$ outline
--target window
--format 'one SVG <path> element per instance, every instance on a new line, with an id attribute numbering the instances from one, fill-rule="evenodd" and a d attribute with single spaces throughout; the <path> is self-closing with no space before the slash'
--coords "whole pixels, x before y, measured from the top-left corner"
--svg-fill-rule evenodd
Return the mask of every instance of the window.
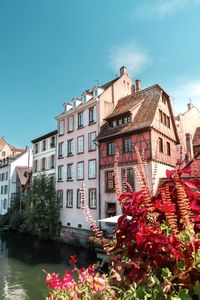
<path id="1" fill-rule="evenodd" d="M 117 126 L 123 125 L 122 124 L 122 119 L 121 118 L 117 120 Z"/>
<path id="2" fill-rule="evenodd" d="M 93 160 L 89 160 L 88 163 L 88 178 L 91 179 L 97 178 L 96 177 L 96 161 L 95 159 Z"/>
<path id="3" fill-rule="evenodd" d="M 78 128 L 83 127 L 83 112 L 81 113 L 79 113 L 78 116 Z"/>
<path id="4" fill-rule="evenodd" d="M 67 190 L 67 196 L 66 207 L 71 208 L 73 207 L 73 191 L 74 190 L 71 189 Z"/>
<path id="5" fill-rule="evenodd" d="M 95 209 L 97 206 L 96 192 L 96 188 L 91 188 L 93 189 L 89 189 L 89 206 L 91 209 Z"/>
<path id="6" fill-rule="evenodd" d="M 171 151 L 170 144 L 171 143 L 167 142 L 167 155 L 170 156 L 171 156 Z"/>
<path id="7" fill-rule="evenodd" d="M 81 136 L 77 137 L 77 154 L 85 153 L 84 152 L 84 136 Z"/>
<path id="8" fill-rule="evenodd" d="M 106 192 L 114 192 L 115 190 L 114 176 L 114 172 L 112 170 L 110 171 L 106 171 L 105 174 L 105 188 Z"/>
<path id="9" fill-rule="evenodd" d="M 51 169 L 55 168 L 55 155 L 51 155 L 50 159 L 50 163 Z"/>
<path id="10" fill-rule="evenodd" d="M 58 123 L 58 133 L 59 135 L 63 135 L 64 133 L 64 127 L 65 123 L 64 120 L 60 120 Z"/>
<path id="11" fill-rule="evenodd" d="M 159 120 L 162 124 L 163 122 L 163 114 L 161 110 L 159 108 Z"/>
<path id="12" fill-rule="evenodd" d="M 34 172 L 37 172 L 38 170 L 38 161 L 36 159 L 34 162 Z"/>
<path id="13" fill-rule="evenodd" d="M 107 144 L 107 156 L 114 156 L 115 152 L 115 143 L 114 142 L 110 142 L 108 143 Z"/>
<path id="14" fill-rule="evenodd" d="M 163 153 L 163 139 L 159 137 L 159 152 Z"/>
<path id="15" fill-rule="evenodd" d="M 94 97 L 97 97 L 98 95 L 98 90 L 94 90 Z"/>
<path id="16" fill-rule="evenodd" d="M 3 209 L 6 209 L 7 207 L 7 201 L 8 200 L 4 199 L 3 204 Z"/>
<path id="17" fill-rule="evenodd" d="M 73 139 L 69 140 L 68 139 L 67 146 L 68 144 L 67 150 L 67 154 L 68 156 L 72 156 L 73 154 Z"/>
<path id="18" fill-rule="evenodd" d="M 131 116 L 125 116 L 127 117 L 123 117 L 123 124 L 126 124 L 131 122 Z"/>
<path id="19" fill-rule="evenodd" d="M 36 143 L 35 146 L 35 153 L 38 153 L 39 147 L 38 148 L 38 143 Z"/>
<path id="20" fill-rule="evenodd" d="M 55 147 L 55 136 L 52 136 L 51 139 L 50 146 L 51 148 Z"/>
<path id="21" fill-rule="evenodd" d="M 129 168 L 125 169 L 122 169 L 122 186 L 124 183 L 125 175 L 126 173 L 126 178 L 128 183 L 129 183 L 133 188 L 135 183 L 134 178 L 134 172 L 133 168 Z"/>
<path id="22" fill-rule="evenodd" d="M 58 181 L 62 181 L 63 179 L 63 166 L 58 166 Z"/>
<path id="23" fill-rule="evenodd" d="M 2 157 L 5 157 L 6 156 L 6 152 L 4 151 L 2 151 Z"/>
<path id="24" fill-rule="evenodd" d="M 169 129 L 170 127 L 170 119 L 167 115 L 167 124 L 166 124 Z"/>
<path id="25" fill-rule="evenodd" d="M 95 137 L 96 139 L 96 132 L 90 132 L 88 135 L 88 151 L 92 151 L 96 150 Z"/>
<path id="26" fill-rule="evenodd" d="M 46 159 L 44 158 L 42 158 L 42 171 L 44 171 L 46 166 Z"/>
<path id="27" fill-rule="evenodd" d="M 127 138 L 129 139 L 124 139 L 123 142 L 123 152 L 125 153 L 133 151 L 132 150 L 132 142 L 131 138 Z"/>
<path id="28" fill-rule="evenodd" d="M 68 132 L 72 132 L 74 129 L 74 117 L 73 116 L 69 116 L 68 119 Z"/>
<path id="29" fill-rule="evenodd" d="M 3 194 L 3 184 L 1 187 L 1 194 Z"/>
<path id="30" fill-rule="evenodd" d="M 64 142 L 58 144 L 58 158 L 62 158 L 63 156 L 63 143 Z"/>
<path id="31" fill-rule="evenodd" d="M 60 208 L 64 207 L 63 206 L 63 190 L 58 190 L 57 193 L 57 202 Z"/>
<path id="32" fill-rule="evenodd" d="M 111 217 L 116 215 L 116 203 L 112 203 L 113 202 L 109 203 L 106 203 L 106 207 L 105 211 L 106 215 L 106 218 Z"/>
<path id="33" fill-rule="evenodd" d="M 43 147 L 42 145 L 42 150 L 45 151 L 46 149 L 46 141 L 45 139 L 42 143 Z"/>
<path id="34" fill-rule="evenodd" d="M 68 181 L 73 180 L 73 164 L 71 163 L 72 164 L 67 164 L 67 179 Z"/>
<path id="35" fill-rule="evenodd" d="M 8 186 L 6 184 L 4 187 L 4 194 L 7 194 L 8 190 Z"/>
<path id="36" fill-rule="evenodd" d="M 6 178 L 4 179 L 8 180 L 8 171 L 6 171 Z"/>
<path id="37" fill-rule="evenodd" d="M 84 162 L 78 162 L 77 165 L 77 180 L 83 180 L 84 178 Z"/>
<path id="38" fill-rule="evenodd" d="M 81 208 L 81 194 L 80 189 L 77 189 L 77 208 Z"/>
<path id="39" fill-rule="evenodd" d="M 89 109 L 89 124 L 91 124 L 95 122 L 96 122 L 96 106 L 93 106 L 93 107 Z"/>
<path id="40" fill-rule="evenodd" d="M 5 173 L 2 173 L 2 181 L 4 181 L 5 175 Z"/>
<path id="41" fill-rule="evenodd" d="M 114 127 L 113 121 L 109 121 L 109 127 L 112 128 Z"/>

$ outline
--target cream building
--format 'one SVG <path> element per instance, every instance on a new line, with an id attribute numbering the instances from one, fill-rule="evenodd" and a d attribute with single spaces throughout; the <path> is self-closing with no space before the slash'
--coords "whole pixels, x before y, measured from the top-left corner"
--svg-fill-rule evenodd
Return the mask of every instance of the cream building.
<path id="1" fill-rule="evenodd" d="M 113 80 L 100 86 L 95 86 L 91 89 L 84 91 L 80 98 L 73 98 L 70 103 L 64 103 L 65 110 L 60 115 L 56 117 L 58 128 L 56 167 L 56 187 L 61 209 L 61 219 L 62 229 L 61 233 L 62 237 L 68 240 L 79 238 L 78 230 L 82 229 L 82 237 L 84 236 L 83 231 L 87 236 L 90 226 L 86 220 L 81 209 L 80 196 L 80 189 L 84 181 L 85 184 L 85 199 L 86 203 L 90 209 L 93 218 L 97 221 L 101 215 L 100 210 L 101 209 L 99 193 L 100 193 L 99 186 L 99 154 L 98 147 L 96 143 L 96 138 L 104 121 L 105 116 L 112 112 L 118 100 L 122 97 L 132 94 L 135 88 L 129 76 L 125 67 L 121 67 L 119 76 Z"/>

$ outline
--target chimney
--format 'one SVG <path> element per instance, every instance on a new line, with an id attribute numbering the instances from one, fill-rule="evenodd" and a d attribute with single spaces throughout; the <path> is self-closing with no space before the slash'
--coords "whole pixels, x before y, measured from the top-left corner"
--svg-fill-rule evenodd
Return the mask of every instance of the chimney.
<path id="1" fill-rule="evenodd" d="M 138 78 L 136 81 L 135 79 L 135 92 L 139 92 L 141 89 L 141 82 Z"/>
<path id="2" fill-rule="evenodd" d="M 65 111 L 67 111 L 71 109 L 72 108 L 72 104 L 68 103 L 65 102 L 63 105 L 65 109 Z"/>
<path id="3" fill-rule="evenodd" d="M 187 104 L 188 110 L 190 110 L 193 106 L 193 105 L 191 101 Z"/>
<path id="4" fill-rule="evenodd" d="M 123 65 L 120 69 L 120 76 L 127 75 L 127 68 L 124 66 Z"/>

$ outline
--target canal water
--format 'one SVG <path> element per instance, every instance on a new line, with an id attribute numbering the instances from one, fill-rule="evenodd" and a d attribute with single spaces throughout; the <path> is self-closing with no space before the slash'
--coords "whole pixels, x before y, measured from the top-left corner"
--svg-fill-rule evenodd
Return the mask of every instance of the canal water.
<path id="1" fill-rule="evenodd" d="M 70 255 L 77 254 L 78 267 L 85 267 L 95 262 L 95 255 L 91 251 L 70 247 L 66 245 L 57 243 L 50 241 L 40 241 L 28 236 L 15 232 L 4 233 L 0 232 L 0 300 L 40 300 L 45 299 L 46 290 L 44 282 L 45 278 L 45 274 L 41 271 L 44 269 L 48 272 L 52 272 L 64 274 L 65 270 L 71 268 L 68 262 Z"/>

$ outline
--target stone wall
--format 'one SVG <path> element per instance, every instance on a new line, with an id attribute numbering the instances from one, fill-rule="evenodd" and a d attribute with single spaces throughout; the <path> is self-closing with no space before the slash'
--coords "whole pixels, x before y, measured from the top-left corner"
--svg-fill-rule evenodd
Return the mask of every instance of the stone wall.
<path id="1" fill-rule="evenodd" d="M 87 247 L 91 246 L 91 244 L 88 237 L 92 235 L 92 231 L 90 230 L 76 228 L 63 226 L 61 227 L 60 236 L 61 240 L 67 243 L 68 244 L 76 246 L 80 246 Z"/>

